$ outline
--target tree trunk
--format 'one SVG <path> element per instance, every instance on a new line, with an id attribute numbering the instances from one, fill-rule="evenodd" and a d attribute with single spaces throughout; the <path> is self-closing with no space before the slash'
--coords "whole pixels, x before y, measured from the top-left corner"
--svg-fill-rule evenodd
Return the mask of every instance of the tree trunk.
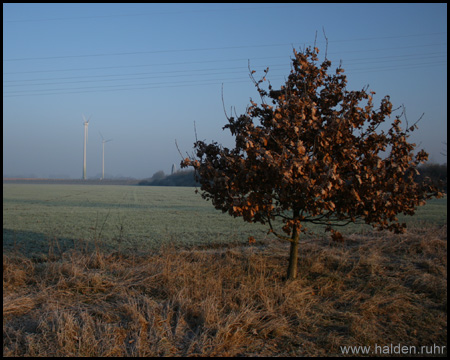
<path id="1" fill-rule="evenodd" d="M 292 241 L 290 245 L 290 250 L 289 263 L 287 277 L 288 280 L 292 280 L 297 278 L 298 260 L 299 235 L 299 230 L 295 227 L 294 227 L 291 239 L 292 239 Z"/>

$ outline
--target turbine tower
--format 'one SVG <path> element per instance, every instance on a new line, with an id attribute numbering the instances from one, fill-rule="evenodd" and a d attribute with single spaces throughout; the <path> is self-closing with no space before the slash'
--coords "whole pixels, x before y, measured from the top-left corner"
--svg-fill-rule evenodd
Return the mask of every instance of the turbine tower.
<path id="1" fill-rule="evenodd" d="M 84 143 L 83 162 L 83 179 L 86 180 L 86 147 L 88 135 L 88 126 L 90 118 L 87 121 L 84 115 L 82 115 L 82 116 L 84 120 Z"/>
<path id="2" fill-rule="evenodd" d="M 102 156 L 102 175 L 101 180 L 105 179 L 104 178 L 104 145 L 107 141 L 108 142 L 112 141 L 112 139 L 106 140 L 105 141 L 100 131 L 99 132 L 102 139 L 102 149 L 103 147 Z"/>

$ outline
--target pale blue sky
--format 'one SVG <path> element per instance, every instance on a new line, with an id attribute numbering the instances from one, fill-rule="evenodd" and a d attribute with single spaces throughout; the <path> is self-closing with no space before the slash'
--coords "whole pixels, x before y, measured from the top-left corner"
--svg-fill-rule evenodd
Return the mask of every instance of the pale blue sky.
<path id="1" fill-rule="evenodd" d="M 82 178 L 82 170 L 84 129 L 82 115 L 90 116 L 87 162 L 87 177 L 98 177 L 101 173 L 102 146 L 99 131 L 112 142 L 105 144 L 105 173 L 111 176 L 149 177 L 159 169 L 169 173 L 173 162 L 178 166 L 181 159 L 175 145 L 175 138 L 183 152 L 191 152 L 195 140 L 194 121 L 199 139 L 232 146 L 232 138 L 221 129 L 226 123 L 222 102 L 221 88 L 223 83 L 226 111 L 233 106 L 238 114 L 244 113 L 251 97 L 258 101 L 258 95 L 248 75 L 248 60 L 257 77 L 269 66 L 268 78 L 275 87 L 280 86 L 289 73 L 293 46 L 297 49 L 312 45 L 318 30 L 317 44 L 323 61 L 325 46 L 322 27 L 328 38 L 328 57 L 336 67 L 341 59 L 348 78 L 348 90 L 359 90 L 366 85 L 376 93 L 375 101 L 379 102 L 384 95 L 389 95 L 395 107 L 405 105 L 409 122 L 413 123 L 425 113 L 411 139 L 430 153 L 431 161 L 442 163 L 447 134 L 447 4 L 118 4 L 109 4 L 3 4 L 3 174 L 11 176 L 24 175 Z"/>

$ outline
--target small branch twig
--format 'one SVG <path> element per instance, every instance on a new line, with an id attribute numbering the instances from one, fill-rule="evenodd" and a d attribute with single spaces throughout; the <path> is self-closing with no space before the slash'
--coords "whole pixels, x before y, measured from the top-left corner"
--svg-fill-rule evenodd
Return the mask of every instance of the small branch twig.
<path id="1" fill-rule="evenodd" d="M 268 221 L 270 229 L 271 234 L 272 233 L 279 238 L 279 239 L 284 240 L 291 242 L 293 242 L 294 241 L 290 238 L 282 235 L 280 235 L 274 231 L 274 230 L 269 217 L 268 216 Z"/>
<path id="2" fill-rule="evenodd" d="M 226 111 L 224 102 L 223 89 L 223 82 L 222 85 L 222 91 L 221 89 L 222 100 L 223 108 L 225 115 L 227 119 L 227 120 L 231 120 L 230 119 L 227 114 Z"/>
<path id="3" fill-rule="evenodd" d="M 328 39 L 326 35 L 324 27 L 322 27 L 324 36 L 326 41 L 326 45 L 325 56 L 325 60 L 327 60 L 327 56 L 328 44 Z"/>
<path id="4" fill-rule="evenodd" d="M 175 143 L 178 151 L 182 160 L 184 160 L 183 156 L 181 152 L 176 139 L 175 138 Z"/>
<path id="5" fill-rule="evenodd" d="M 254 85 L 258 87 L 258 83 L 257 82 L 253 76 L 254 70 L 252 71 L 250 67 L 250 59 L 248 59 L 248 64 L 249 76 L 250 78 L 254 84 Z"/>

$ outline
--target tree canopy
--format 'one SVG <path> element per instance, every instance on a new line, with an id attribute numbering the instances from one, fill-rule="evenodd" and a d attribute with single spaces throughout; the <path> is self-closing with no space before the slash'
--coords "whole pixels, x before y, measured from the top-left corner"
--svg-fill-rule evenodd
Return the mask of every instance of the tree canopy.
<path id="1" fill-rule="evenodd" d="M 417 128 L 417 123 L 402 129 L 401 114 L 395 117 L 388 131 L 379 130 L 379 126 L 392 116 L 393 108 L 389 96 L 385 96 L 378 107 L 373 106 L 373 93 L 364 88 L 358 91 L 348 91 L 345 70 L 339 66 L 332 75 L 327 73 L 331 65 L 329 60 L 318 63 L 318 49 L 314 47 L 298 52 L 294 50 L 291 71 L 285 85 L 275 91 L 269 83 L 268 90 L 262 88 L 268 72 L 257 82 L 253 77 L 254 70 L 250 73 L 261 99 L 260 105 L 252 100 L 246 112 L 238 117 L 227 117 L 228 122 L 223 129 L 228 129 L 235 138 L 235 148 L 229 149 L 215 142 L 208 144 L 203 141 L 195 141 L 195 155 L 183 160 L 180 167 L 193 167 L 201 188 L 203 198 L 211 200 L 215 208 L 246 221 L 267 224 L 274 234 L 291 242 L 291 253 L 288 277 L 295 278 L 299 234 L 307 230 L 307 223 L 327 225 L 329 229 L 353 222 L 367 223 L 377 228 L 402 232 L 406 225 L 398 222 L 397 214 L 414 215 L 417 206 L 424 205 L 427 199 L 443 195 L 429 181 L 415 182 L 414 178 L 418 173 L 417 166 L 427 160 L 428 154 L 423 150 L 413 153 L 416 145 L 407 141 L 410 133 Z M 281 218 L 283 235 L 274 226 L 274 221 Z"/>

